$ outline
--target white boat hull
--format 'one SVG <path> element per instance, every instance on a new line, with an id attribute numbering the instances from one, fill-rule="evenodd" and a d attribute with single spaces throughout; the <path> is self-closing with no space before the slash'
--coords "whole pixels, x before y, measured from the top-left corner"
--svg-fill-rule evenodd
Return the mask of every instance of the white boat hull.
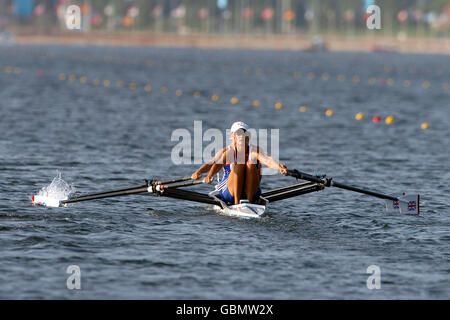
<path id="1" fill-rule="evenodd" d="M 210 196 L 218 200 L 221 205 L 214 205 L 214 210 L 220 214 L 229 216 L 242 218 L 249 219 L 259 218 L 263 217 L 266 213 L 268 202 L 267 200 L 261 197 L 265 204 L 253 204 L 243 199 L 240 204 L 232 205 L 228 205 L 217 196 L 219 192 L 214 191 L 210 193 Z"/>
<path id="2" fill-rule="evenodd" d="M 264 216 L 266 212 L 266 206 L 262 205 L 253 204 L 245 203 L 234 205 L 222 207 L 216 205 L 214 208 L 219 214 L 236 217 L 243 218 L 251 219 L 256 218 L 260 218 Z"/>

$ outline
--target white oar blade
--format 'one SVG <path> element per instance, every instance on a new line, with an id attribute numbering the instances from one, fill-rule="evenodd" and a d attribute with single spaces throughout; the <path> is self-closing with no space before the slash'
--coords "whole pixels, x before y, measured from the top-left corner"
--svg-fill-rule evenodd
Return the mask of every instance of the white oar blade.
<path id="1" fill-rule="evenodd" d="M 33 196 L 32 197 L 32 204 L 35 205 L 50 207 L 55 207 L 66 206 L 60 202 L 68 199 L 66 198 L 62 199 L 58 199 L 47 196 L 35 195 Z"/>
<path id="2" fill-rule="evenodd" d="M 392 213 L 396 213 L 400 212 L 400 208 L 399 201 L 395 200 L 390 200 L 386 199 L 385 201 L 386 207 L 386 211 Z"/>
<path id="3" fill-rule="evenodd" d="M 420 195 L 408 195 L 410 196 L 405 196 L 400 198 L 400 212 L 402 213 L 415 214 L 419 215 L 420 213 Z"/>
<path id="4" fill-rule="evenodd" d="M 420 195 L 410 195 L 408 196 L 399 197 L 399 200 L 385 200 L 386 206 L 386 211 L 390 212 L 414 214 L 420 215 Z"/>

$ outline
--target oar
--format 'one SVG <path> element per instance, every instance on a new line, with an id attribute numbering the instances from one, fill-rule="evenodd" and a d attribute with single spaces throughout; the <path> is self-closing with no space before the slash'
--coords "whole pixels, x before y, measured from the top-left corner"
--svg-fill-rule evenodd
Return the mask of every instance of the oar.
<path id="1" fill-rule="evenodd" d="M 169 184 L 179 182 L 190 180 L 191 180 L 191 177 L 189 176 L 185 177 L 164 181 L 153 181 L 153 183 L 158 184 Z"/>
<path id="2" fill-rule="evenodd" d="M 90 196 L 94 196 L 103 195 L 107 194 L 120 192 L 122 191 L 126 191 L 143 188 L 148 186 L 148 181 L 146 180 L 145 179 L 146 183 L 144 184 L 135 186 L 131 186 L 126 188 L 113 190 L 101 192 L 84 195 L 81 197 Z"/>
<path id="3" fill-rule="evenodd" d="M 170 188 L 174 188 L 193 185 L 200 184 L 204 181 L 194 181 L 186 182 L 175 184 L 164 185 L 159 181 L 155 182 L 151 181 L 146 184 L 140 186 L 114 190 L 113 191 L 84 195 L 79 197 L 73 198 L 66 200 L 62 200 L 61 204 L 65 204 L 90 200 L 108 198 L 129 195 L 137 194 L 147 192 L 154 193 L 161 192 L 165 189 Z M 179 179 L 169 180 L 170 181 L 180 181 L 187 180 L 184 178 Z"/>
<path id="4" fill-rule="evenodd" d="M 134 186 L 113 190 L 83 195 L 74 198 L 66 199 L 58 199 L 46 196 L 34 195 L 32 199 L 33 204 L 54 207 L 64 206 L 69 203 L 79 202 L 84 201 L 107 198 L 137 194 L 146 192 L 159 193 L 168 188 L 175 188 L 203 183 L 203 181 L 182 182 L 192 179 L 189 176 L 180 178 L 164 181 L 149 181 L 145 180 L 145 184 Z"/>
<path id="5" fill-rule="evenodd" d="M 292 169 L 294 170 L 289 170 L 289 175 L 296 178 L 322 184 L 326 187 L 330 187 L 331 186 L 368 195 L 387 200 L 386 203 L 386 210 L 394 209 L 398 209 L 401 213 L 403 211 L 420 213 L 420 195 L 416 195 L 400 197 L 397 197 L 390 195 L 383 194 L 378 192 L 358 187 L 348 185 L 334 181 L 332 178 L 328 178 L 320 176 L 316 176 L 302 172 L 296 169 Z"/>
<path id="6" fill-rule="evenodd" d="M 147 187 L 149 186 L 149 181 L 144 179 L 145 183 L 145 184 L 135 186 L 131 186 L 126 188 L 101 192 L 97 193 L 87 194 L 89 195 L 83 195 L 83 197 L 88 196 L 93 196 L 102 195 L 124 191 L 132 190 Z M 167 184 L 184 181 L 191 180 L 191 177 L 181 177 L 183 178 L 178 178 L 170 180 L 164 181 L 150 181 L 150 183 L 155 184 Z"/>
<path id="7" fill-rule="evenodd" d="M 365 194 L 384 199 L 393 200 L 400 200 L 396 197 L 392 196 L 383 194 L 373 191 L 357 187 L 346 185 L 332 180 L 332 178 L 328 178 L 316 176 L 301 172 L 295 169 L 289 171 L 289 175 L 295 177 L 295 178 L 323 184 L 327 187 L 331 186 L 352 191 L 361 193 Z"/>
<path id="8" fill-rule="evenodd" d="M 194 181 L 176 183 L 170 184 L 165 183 L 167 184 L 157 182 L 152 184 L 148 186 L 148 192 L 154 193 L 158 193 L 161 192 L 166 189 L 173 188 L 183 187 L 186 186 L 190 186 L 204 183 L 204 180 L 192 180 Z"/>
<path id="9" fill-rule="evenodd" d="M 137 188 L 121 191 L 97 194 L 90 194 L 78 197 L 60 201 L 61 204 L 64 205 L 70 203 L 85 201 L 99 199 L 115 197 L 129 195 L 137 194 L 141 193 L 148 192 L 148 188 L 146 185 L 145 187 Z"/>

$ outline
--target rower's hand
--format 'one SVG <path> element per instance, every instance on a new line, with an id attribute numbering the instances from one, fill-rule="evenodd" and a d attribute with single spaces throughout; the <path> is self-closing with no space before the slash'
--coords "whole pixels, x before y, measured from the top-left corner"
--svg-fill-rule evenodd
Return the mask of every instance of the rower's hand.
<path id="1" fill-rule="evenodd" d="M 197 180 L 201 178 L 202 174 L 195 172 L 191 175 L 191 179 L 193 180 Z"/>
<path id="2" fill-rule="evenodd" d="M 284 164 L 280 164 L 279 167 L 279 169 L 280 173 L 284 175 L 284 176 L 288 176 L 289 175 L 289 171 L 285 165 Z"/>
<path id="3" fill-rule="evenodd" d="M 213 179 L 208 176 L 206 176 L 203 181 L 205 182 L 203 183 L 210 184 L 211 184 L 212 180 Z"/>

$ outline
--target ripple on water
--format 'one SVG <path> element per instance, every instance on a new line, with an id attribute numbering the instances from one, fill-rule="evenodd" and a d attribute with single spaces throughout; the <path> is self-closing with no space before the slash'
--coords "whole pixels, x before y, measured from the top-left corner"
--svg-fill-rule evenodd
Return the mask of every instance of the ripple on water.
<path id="1" fill-rule="evenodd" d="M 45 69 L 47 76 L 39 81 L 32 75 L 2 82 L 0 101 L 6 102 L 2 107 L 0 150 L 0 225 L 2 298 L 74 298 L 65 286 L 67 265 L 80 265 L 84 289 L 75 298 L 252 299 L 411 299 L 448 299 L 450 221 L 447 203 L 450 166 L 441 144 L 450 136 L 449 113 L 435 106 L 448 105 L 448 92 L 438 92 L 438 85 L 418 90 L 360 83 L 355 91 L 352 83 L 332 81 L 333 75 L 343 74 L 348 80 L 356 74 L 378 77 L 387 62 L 394 68 L 427 67 L 441 69 L 450 62 L 447 56 L 401 54 L 388 56 L 358 53 L 330 53 L 319 55 L 277 50 L 275 64 L 274 51 L 153 48 L 71 47 L 55 46 L 14 46 L 0 52 L 1 63 L 30 70 Z M 238 115 L 229 108 L 229 99 L 236 95 L 243 110 L 242 119 L 255 128 L 280 128 L 280 159 L 290 167 L 313 173 L 325 173 L 336 181 L 363 186 L 390 194 L 420 192 L 423 196 L 422 216 L 385 214 L 383 201 L 335 188 L 270 204 L 268 216 L 260 221 L 245 221 L 218 215 L 204 206 L 162 197 L 134 196 L 78 203 L 56 209 L 31 207 L 29 197 L 51 182 L 56 170 L 61 170 L 65 180 L 77 188 L 77 194 L 95 192 L 139 184 L 145 179 L 183 176 L 196 170 L 198 165 L 173 165 L 171 158 L 173 129 L 184 128 L 193 133 L 194 121 L 202 120 L 203 131 L 212 128 L 226 130 Z M 58 75 L 69 71 L 93 79 L 153 84 L 153 92 L 92 86 L 58 80 Z M 368 293 L 365 285 L 367 266 L 380 265 L 383 276 L 382 291 Z M 281 72 L 294 69 L 303 73 L 331 74 L 326 86 L 318 79 L 295 78 Z M 296 180 L 277 176 L 263 176 L 263 189 L 286 185 Z M 371 114 L 396 115 L 396 123 L 390 126 L 370 122 Z M 445 70 L 440 74 L 416 74 L 435 84 L 446 82 L 450 74 Z M 243 67 L 260 67 L 264 75 L 242 74 Z M 418 118 L 430 122 L 430 130 L 421 130 Z M 370 120 L 354 121 L 354 115 L 362 111 Z M 324 117 L 322 108 L 334 108 L 334 117 Z M 283 109 L 273 109 L 273 101 L 283 101 Z M 150 72 L 146 64 L 150 56 L 155 63 Z M 298 112 L 299 102 L 307 107 L 307 113 Z M 257 109 L 250 105 L 256 98 L 262 103 Z M 169 88 L 165 95 L 158 92 L 162 85 Z M 211 102 L 212 94 L 219 94 L 219 101 Z M 177 96 L 173 93 L 180 87 L 185 94 Z M 39 110 L 30 122 L 30 110 Z M 201 98 L 192 98 L 195 91 L 201 92 Z M 81 55 L 92 62 L 76 60 Z M 225 65 L 230 72 L 220 72 Z"/>

